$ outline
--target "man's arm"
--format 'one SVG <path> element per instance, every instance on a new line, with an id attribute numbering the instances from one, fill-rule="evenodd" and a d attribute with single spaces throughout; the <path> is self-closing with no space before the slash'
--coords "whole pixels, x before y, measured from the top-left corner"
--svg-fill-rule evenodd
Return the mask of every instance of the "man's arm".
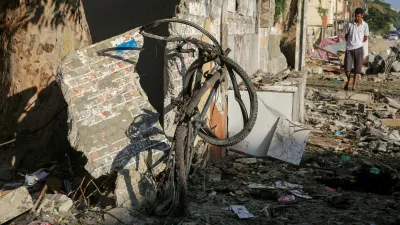
<path id="1" fill-rule="evenodd" d="M 369 27 L 367 23 L 365 26 L 364 37 L 363 42 L 366 42 L 368 40 L 369 32 Z"/>
<path id="2" fill-rule="evenodd" d="M 345 39 L 347 43 L 350 31 L 350 23 L 348 23 L 347 27 L 346 31 L 347 30 L 345 35 Z"/>

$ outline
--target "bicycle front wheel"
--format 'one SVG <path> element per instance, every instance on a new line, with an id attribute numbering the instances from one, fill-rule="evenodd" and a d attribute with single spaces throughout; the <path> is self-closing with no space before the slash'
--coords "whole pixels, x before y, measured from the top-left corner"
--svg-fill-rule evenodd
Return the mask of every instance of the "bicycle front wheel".
<path id="1" fill-rule="evenodd" d="M 235 99 L 239 104 L 242 111 L 244 127 L 241 131 L 234 135 L 225 139 L 219 139 L 207 125 L 203 125 L 199 131 L 199 135 L 202 139 L 210 144 L 218 146 L 231 146 L 238 143 L 247 137 L 253 128 L 257 119 L 258 107 L 258 103 L 257 94 L 255 88 L 246 72 L 235 61 L 228 57 L 221 55 L 219 57 L 222 65 L 228 70 L 235 94 Z M 184 99 L 190 97 L 191 101 L 189 105 L 198 104 L 203 96 L 200 95 L 195 95 L 197 90 L 201 88 L 199 84 L 200 80 L 199 78 L 202 74 L 202 68 L 205 62 L 199 59 L 198 59 L 189 67 L 185 75 L 183 84 L 184 84 L 183 90 Z M 236 81 L 236 75 L 240 77 L 248 93 L 250 101 L 250 114 L 247 113 L 247 110 L 242 100 Z"/>

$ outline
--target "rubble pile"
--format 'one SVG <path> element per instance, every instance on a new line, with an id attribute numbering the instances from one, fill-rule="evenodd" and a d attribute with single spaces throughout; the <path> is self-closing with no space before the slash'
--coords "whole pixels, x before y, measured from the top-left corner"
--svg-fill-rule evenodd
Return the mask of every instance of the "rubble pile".
<path id="1" fill-rule="evenodd" d="M 306 119 L 307 123 L 314 126 L 314 135 L 335 137 L 335 139 L 341 139 L 337 143 L 333 143 L 331 147 L 337 150 L 345 150 L 357 152 L 378 153 L 395 153 L 400 152 L 400 146 L 399 123 L 400 119 L 396 119 L 400 108 L 400 103 L 391 98 L 384 96 L 378 92 L 372 93 L 348 93 L 343 91 L 328 93 L 319 92 L 310 88 L 307 93 L 306 110 Z M 320 143 L 314 138 L 310 139 L 311 144 L 330 148 L 329 142 L 325 140 Z"/>

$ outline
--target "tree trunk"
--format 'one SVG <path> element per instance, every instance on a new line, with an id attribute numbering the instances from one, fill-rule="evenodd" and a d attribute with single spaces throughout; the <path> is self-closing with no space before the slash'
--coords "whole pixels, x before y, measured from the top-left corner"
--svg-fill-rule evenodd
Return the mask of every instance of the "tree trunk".
<path id="1" fill-rule="evenodd" d="M 0 117 L 0 144 L 7 140 L 17 139 L 14 144 L 5 145 L 8 151 L 1 150 L 0 155 L 0 164 L 16 166 L 20 164 L 24 168 L 32 168 L 41 161 L 46 161 L 54 158 L 54 152 L 63 151 L 70 146 L 67 140 L 67 119 L 66 104 L 60 90 L 55 81 L 56 70 L 59 63 L 64 56 L 91 43 L 91 39 L 81 0 L 8 0 L 0 5 Z"/>

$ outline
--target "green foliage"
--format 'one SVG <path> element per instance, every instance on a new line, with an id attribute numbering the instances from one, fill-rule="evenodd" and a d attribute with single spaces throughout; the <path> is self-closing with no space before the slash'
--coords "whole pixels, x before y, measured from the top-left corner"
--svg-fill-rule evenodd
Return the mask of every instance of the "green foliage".
<path id="1" fill-rule="evenodd" d="M 275 3 L 275 13 L 274 18 L 275 16 L 275 22 L 279 17 L 279 16 L 283 14 L 286 8 L 286 0 L 276 0 Z"/>
<path id="2" fill-rule="evenodd" d="M 400 28 L 400 12 L 397 16 L 397 20 L 394 22 L 394 26 L 398 31 Z"/>
<path id="3" fill-rule="evenodd" d="M 326 15 L 326 14 L 328 10 L 328 9 L 322 7 L 322 3 L 321 0 L 319 0 L 319 6 L 317 7 L 317 11 L 319 15 L 321 18 Z"/>
<path id="4" fill-rule="evenodd" d="M 383 0 L 371 0 L 369 6 L 369 11 L 368 15 L 365 16 L 364 19 L 368 24 L 371 31 L 377 34 L 386 34 L 389 32 L 391 25 L 396 23 L 397 22 L 399 18 L 399 14 L 395 11 L 391 9 L 391 5 L 382 1 Z"/>

